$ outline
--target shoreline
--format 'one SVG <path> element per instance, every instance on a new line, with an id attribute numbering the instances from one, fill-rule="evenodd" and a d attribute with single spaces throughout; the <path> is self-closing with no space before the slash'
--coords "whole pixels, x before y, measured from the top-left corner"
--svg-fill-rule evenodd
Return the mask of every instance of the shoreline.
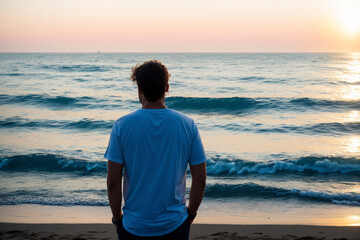
<path id="1" fill-rule="evenodd" d="M 325 226 L 360 226 L 360 208 L 351 206 L 323 205 L 304 205 L 287 202 L 282 204 L 275 202 L 252 202 L 248 201 L 236 202 L 232 202 L 204 201 L 200 207 L 195 223 L 200 224 L 214 224 L 259 225 L 298 225 Z M 45 223 L 52 224 L 106 224 L 111 223 L 111 211 L 109 206 L 59 206 L 28 204 L 21 204 L 19 205 L 0 205 L 0 222 L 13 223 L 22 223 L 41 224 Z"/>
<path id="2" fill-rule="evenodd" d="M 331 240 L 336 239 L 359 240 L 360 226 L 323 226 L 301 225 L 244 225 L 210 224 L 195 224 L 192 225 L 190 233 L 190 239 L 258 239 L 256 240 L 264 239 L 271 240 L 281 239 L 292 240 L 299 239 L 314 240 L 327 239 Z M 79 240 L 86 239 L 117 239 L 115 228 L 112 224 L 37 224 L 15 223 L 0 223 L 0 239 L 38 239 L 42 238 L 55 239 L 75 239 Z"/>
<path id="3" fill-rule="evenodd" d="M 334 206 L 318 206 L 286 209 L 290 206 L 285 205 L 280 209 L 274 205 L 258 204 L 263 208 L 252 209 L 250 204 L 235 208 L 239 203 L 234 203 L 228 206 L 232 211 L 232 213 L 224 209 L 224 205 L 207 202 L 201 206 L 200 213 L 191 228 L 190 239 L 214 239 L 281 240 L 296 240 L 360 240 L 360 209 L 351 207 L 342 209 Z M 22 205 L 0 205 L 0 239 L 55 239 L 74 240 L 99 239 L 106 240 L 117 239 L 115 227 L 111 223 L 111 212 L 108 206 L 99 207 L 91 206 L 50 206 L 26 204 Z"/>

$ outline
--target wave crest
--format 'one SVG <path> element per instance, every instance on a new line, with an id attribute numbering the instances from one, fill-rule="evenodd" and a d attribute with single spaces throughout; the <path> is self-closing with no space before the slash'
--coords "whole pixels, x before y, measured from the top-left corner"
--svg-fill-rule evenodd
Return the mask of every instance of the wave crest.
<path id="1" fill-rule="evenodd" d="M 288 111 L 332 111 L 360 109 L 360 100 L 332 100 L 305 98 L 290 99 L 286 98 L 253 98 L 239 97 L 221 98 L 199 97 L 167 97 L 166 102 L 167 106 L 176 110 L 181 110 L 190 112 L 195 110 L 197 113 L 228 114 L 237 114 L 246 113 L 258 110 L 269 109 L 274 109 Z M 101 99 L 84 96 L 80 97 L 54 96 L 37 94 L 17 95 L 0 94 L 0 105 L 11 104 L 20 104 L 39 105 L 54 108 L 111 108 L 118 107 L 124 101 L 120 99 Z M 131 104 L 138 104 L 138 100 L 130 101 Z"/>
<path id="2" fill-rule="evenodd" d="M 353 158 L 319 157 L 313 157 L 309 156 L 296 159 L 297 160 L 283 160 L 264 162 L 253 162 L 242 160 L 234 160 L 215 158 L 209 158 L 207 161 L 207 171 L 208 175 L 235 175 L 258 174 L 274 174 L 279 173 L 292 174 L 296 173 L 317 174 L 350 174 L 355 175 L 360 173 L 360 163 L 359 159 Z M 60 155 L 37 153 L 35 154 L 19 155 L 4 157 L 0 158 L 0 170 L 7 171 L 17 171 L 21 172 L 25 171 L 70 172 L 75 171 L 83 174 L 92 173 L 106 173 L 107 169 L 107 165 L 106 161 L 88 161 L 80 159 L 73 159 Z"/>
<path id="3" fill-rule="evenodd" d="M 283 98 L 248 98 L 242 97 L 220 98 L 196 97 L 168 97 L 166 100 L 167 105 L 172 108 L 181 110 L 198 111 L 200 110 L 205 113 L 237 114 L 249 111 L 264 109 L 294 110 L 321 110 L 332 111 L 335 109 L 360 109 L 360 101 L 352 100 L 344 101 L 346 100 L 328 100 L 324 99 L 302 98 L 291 99 Z"/>
<path id="4" fill-rule="evenodd" d="M 213 158 L 207 160 L 207 170 L 209 175 L 229 175 L 262 174 L 273 174 L 281 172 L 286 173 L 326 173 L 328 174 L 333 173 L 348 174 L 346 173 L 359 174 L 360 172 L 360 165 L 358 159 L 348 158 L 324 157 L 304 157 L 291 161 L 287 160 L 264 162 L 251 162 L 240 160 L 231 161 L 227 159 L 221 159 Z"/>
<path id="5" fill-rule="evenodd" d="M 107 165 L 106 161 L 89 161 L 78 159 L 70 159 L 60 155 L 49 154 L 45 154 L 37 153 L 39 154 L 18 155 L 9 157 L 1 158 L 0 161 L 0 170 L 7 171 L 14 171 L 25 172 L 29 171 L 34 172 L 75 172 L 83 174 L 102 174 L 107 172 Z"/>
<path id="6" fill-rule="evenodd" d="M 214 198 L 237 198 L 241 197 L 260 198 L 277 198 L 296 199 L 313 201 L 326 202 L 335 204 L 346 205 L 360 206 L 360 194 L 354 193 L 353 192 L 347 193 L 342 193 L 322 192 L 309 190 L 289 189 L 280 188 L 274 187 L 264 186 L 253 183 L 246 183 L 242 184 L 231 185 L 227 184 L 218 184 L 208 185 L 205 191 L 205 197 Z"/>
<path id="7" fill-rule="evenodd" d="M 96 120 L 88 118 L 84 118 L 80 120 L 76 121 L 61 120 L 55 121 L 57 120 L 34 120 L 17 117 L 13 117 L 11 118 L 7 118 L 3 120 L 0 120 L 0 127 L 7 128 L 57 128 L 66 129 L 89 130 L 108 130 L 112 128 L 114 121 Z"/>

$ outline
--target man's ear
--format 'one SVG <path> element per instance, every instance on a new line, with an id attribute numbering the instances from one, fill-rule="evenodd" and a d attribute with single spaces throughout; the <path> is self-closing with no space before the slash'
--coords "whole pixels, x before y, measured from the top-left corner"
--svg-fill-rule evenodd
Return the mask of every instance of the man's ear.
<path id="1" fill-rule="evenodd" d="M 167 82 L 165 90 L 166 93 L 169 92 L 169 84 Z"/>

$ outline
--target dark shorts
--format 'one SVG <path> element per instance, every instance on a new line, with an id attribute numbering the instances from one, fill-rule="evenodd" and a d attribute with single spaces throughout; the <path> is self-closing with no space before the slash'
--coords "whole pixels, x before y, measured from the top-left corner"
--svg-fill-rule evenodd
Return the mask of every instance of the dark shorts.
<path id="1" fill-rule="evenodd" d="M 117 228 L 118 239 L 121 240 L 135 240 L 139 239 L 140 240 L 144 239 L 149 240 L 187 240 L 189 239 L 190 225 L 191 225 L 189 219 L 187 218 L 178 228 L 171 232 L 165 235 L 158 236 L 144 237 L 137 236 L 127 232 L 123 226 L 122 222 L 121 220 Z"/>

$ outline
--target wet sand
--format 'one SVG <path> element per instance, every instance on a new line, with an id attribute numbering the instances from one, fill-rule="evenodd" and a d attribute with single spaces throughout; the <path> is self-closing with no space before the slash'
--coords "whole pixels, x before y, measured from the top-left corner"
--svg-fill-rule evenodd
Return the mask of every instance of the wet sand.
<path id="1" fill-rule="evenodd" d="M 274 239 L 293 240 L 322 240 L 326 239 L 333 240 L 360 240 L 360 226 L 320 226 L 298 225 L 232 225 L 210 224 L 193 224 L 191 230 L 190 239 L 254 239 L 258 240 L 263 239 L 270 240 Z M 67 240 L 104 239 L 117 239 L 114 225 L 108 224 L 29 224 L 7 223 L 0 223 L 0 239 L 62 239 Z"/>

